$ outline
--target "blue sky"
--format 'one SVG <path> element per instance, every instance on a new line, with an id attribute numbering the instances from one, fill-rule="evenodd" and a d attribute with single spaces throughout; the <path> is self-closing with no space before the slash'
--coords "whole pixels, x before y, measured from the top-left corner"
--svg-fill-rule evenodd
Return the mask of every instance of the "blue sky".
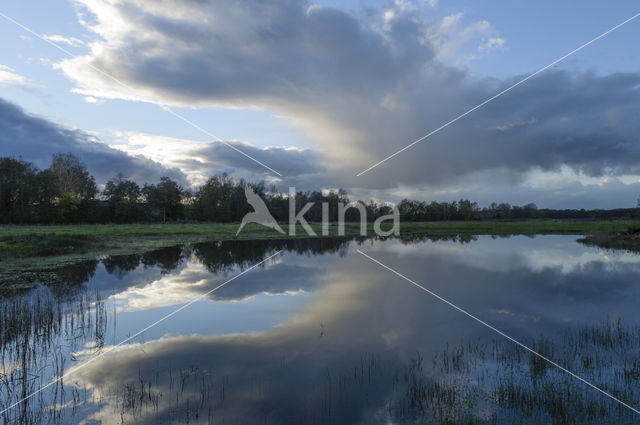
<path id="1" fill-rule="evenodd" d="M 640 11 L 634 2 L 564 2 L 374 1 L 309 3 L 277 0 L 262 19 L 249 11 L 258 5 L 246 0 L 236 11 L 215 1 L 199 10 L 185 2 L 184 11 L 196 16 L 175 17 L 142 0 L 129 8 L 106 0 L 72 2 L 59 0 L 45 2 L 5 0 L 0 11 L 42 35 L 66 37 L 50 39 L 77 55 L 88 55 L 85 63 L 71 63 L 65 54 L 4 19 L 0 19 L 1 54 L 0 98 L 52 123 L 91 134 L 107 144 L 132 154 L 144 155 L 166 167 L 182 171 L 187 185 L 201 183 L 207 174 L 226 171 L 240 177 L 261 178 L 280 184 L 312 189 L 345 187 L 361 197 L 396 200 L 405 195 L 449 200 L 464 196 L 481 201 L 533 202 L 549 207 L 627 207 L 640 191 L 638 170 L 624 161 L 639 147 L 633 122 L 635 82 L 613 81 L 609 76 L 624 73 L 632 77 L 640 72 L 640 57 L 634 48 L 640 32 L 639 18 L 554 67 L 547 76 L 515 90 L 491 107 L 402 156 L 366 178 L 353 178 L 358 171 L 459 114 L 518 77 L 543 66 Z M 256 154 L 286 164 L 304 157 L 313 173 L 296 171 L 281 179 L 219 149 L 205 153 L 211 138 L 162 110 L 164 104 L 221 138 L 255 150 Z M 81 70 L 88 62 L 105 69 L 139 91 L 131 96 Z M 5 139 L 2 154 L 21 154 L 20 147 Z M 548 156 L 531 154 L 537 143 L 555 138 L 560 142 L 540 144 Z M 115 10 L 131 19 L 128 27 L 110 14 Z M 148 62 L 135 60 L 147 54 L 144 43 L 155 47 Z M 549 87 L 571 86 L 564 99 L 561 88 L 549 98 Z M 263 38 L 266 33 L 276 34 L 283 49 Z M 475 137 L 486 145 L 486 152 L 473 152 Z M 525 138 L 529 144 L 516 153 L 510 146 Z M 610 140 L 616 141 L 610 158 L 602 157 Z M 524 129 L 494 143 L 495 135 L 514 131 Z M 451 155 L 468 152 L 478 163 Z M 140 76 L 158 64 L 158 75 Z M 102 24 L 98 32 L 79 21 Z M 581 95 L 593 86 L 604 94 Z M 589 144 L 583 152 L 566 143 Z M 299 37 L 319 38 L 307 45 L 300 42 Z M 541 119 L 547 106 L 556 113 Z M 107 56 L 106 52 L 118 45 L 123 49 Z M 361 106 L 379 102 L 370 112 Z M 43 164 L 44 158 L 24 158 Z M 318 33 L 311 25 L 323 25 Z M 232 42 L 217 44 L 224 37 Z M 306 20 L 302 29 L 297 21 Z"/>
<path id="2" fill-rule="evenodd" d="M 97 132 L 106 139 L 111 139 L 110 129 L 155 133 L 175 137 L 206 141 L 210 138 L 180 121 L 170 118 L 156 105 L 140 102 L 131 102 L 115 100 L 95 105 L 87 103 L 82 95 L 71 93 L 74 84 L 59 71 L 53 69 L 53 64 L 67 57 L 65 53 L 46 43 L 14 24 L 2 19 L 0 23 L 0 38 L 8 41 L 3 48 L 0 63 L 10 67 L 33 83 L 33 87 L 0 86 L 0 96 L 19 104 L 29 111 L 44 116 L 64 125 Z M 249 141 L 258 146 L 266 146 L 276 144 L 293 144 L 306 148 L 310 144 L 284 120 L 260 109 L 184 108 L 180 111 L 191 120 L 205 124 L 209 131 L 224 139 L 233 139 Z M 9 1 L 4 2 L 0 11 L 41 35 L 61 35 L 87 41 L 95 37 L 77 22 L 76 8 L 67 0 L 41 1 Z M 87 51 L 87 46 L 73 46 L 60 42 L 61 47 L 76 55 Z M 41 59 L 51 61 L 46 64 Z"/>

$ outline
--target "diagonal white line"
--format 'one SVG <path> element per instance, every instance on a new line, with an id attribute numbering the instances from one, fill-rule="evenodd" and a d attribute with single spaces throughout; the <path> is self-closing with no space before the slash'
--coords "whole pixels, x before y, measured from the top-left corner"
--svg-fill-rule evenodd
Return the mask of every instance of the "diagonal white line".
<path id="1" fill-rule="evenodd" d="M 362 175 L 383 163 L 408 149 L 435 134 L 464 117 L 520 85 L 551 67 L 595 42 L 640 16 L 640 12 L 613 27 L 584 44 L 531 74 L 472 108 L 439 127 L 416 140 L 401 149 L 369 167 L 357 174 L 358 177 Z"/>
<path id="2" fill-rule="evenodd" d="M 358 249 L 357 252 L 377 264 L 412 284 L 427 293 L 431 295 L 474 320 L 507 339 L 554 366 L 573 377 L 579 380 L 585 384 L 634 412 L 640 415 L 640 411 L 631 406 L 596 386 L 560 365 L 539 353 L 501 331 L 451 302 L 412 280 L 404 275 L 363 252 Z"/>
<path id="3" fill-rule="evenodd" d="M 201 299 L 226 285 L 232 281 L 243 275 L 274 257 L 280 254 L 282 250 L 279 251 L 248 268 L 214 288 L 200 295 L 144 328 L 115 345 L 93 357 L 88 360 L 74 369 L 67 372 L 53 380 L 27 396 L 0 411 L 0 415 L 29 399 L 75 372 L 85 367 L 96 360 L 111 352 L 118 347 L 128 342 L 179 312 Z"/>
<path id="4" fill-rule="evenodd" d="M 212 133 L 204 129 L 182 115 L 165 106 L 160 108 L 208 136 L 229 147 L 244 156 L 272 172 L 281 177 L 282 177 L 282 174 L 241 150 Z M 45 38 L 28 27 L 1 12 L 0 13 L 0 17 L 1 17 L 33 35 L 39 39 L 49 44 L 72 58 L 77 58 L 78 56 L 54 42 Z M 128 90 L 135 91 L 131 86 L 101 69 L 87 62 L 87 66 L 104 76 L 125 88 Z"/>

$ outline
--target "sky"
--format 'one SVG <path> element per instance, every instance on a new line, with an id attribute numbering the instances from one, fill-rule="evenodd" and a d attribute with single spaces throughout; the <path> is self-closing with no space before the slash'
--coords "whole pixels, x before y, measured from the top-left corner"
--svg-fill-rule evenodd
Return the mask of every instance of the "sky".
<path id="1" fill-rule="evenodd" d="M 404 197 L 443 201 L 469 198 L 484 206 L 494 201 L 554 208 L 603 208 L 634 207 L 640 192 L 640 121 L 640 57 L 635 46 L 640 35 L 639 17 L 418 144 L 359 176 L 360 172 L 637 13 L 640 8 L 635 2 L 535 2 L 431 0 L 341 1 L 246 0 L 235 2 L 195 0 L 4 0 L 0 6 L 0 122 L 0 156 L 20 156 L 44 169 L 54 152 L 76 152 L 101 185 L 119 172 L 141 183 L 156 181 L 165 174 L 180 181 L 186 187 L 197 187 L 210 176 L 226 172 L 235 177 L 272 182 L 285 192 L 290 185 L 300 190 L 347 189 L 355 198 L 397 202 Z"/>

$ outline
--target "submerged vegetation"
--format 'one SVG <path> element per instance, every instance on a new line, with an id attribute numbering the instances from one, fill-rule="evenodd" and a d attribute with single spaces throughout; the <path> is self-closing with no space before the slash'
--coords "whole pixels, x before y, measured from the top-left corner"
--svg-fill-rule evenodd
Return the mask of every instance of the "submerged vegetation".
<path id="1" fill-rule="evenodd" d="M 432 359 L 432 370 L 425 375 L 421 357 L 414 360 L 405 377 L 407 384 L 405 397 L 396 402 L 395 409 L 409 423 L 451 424 L 455 423 L 476 424 L 508 423 L 513 424 L 629 424 L 638 422 L 636 413 L 537 356 L 508 341 L 500 340 L 489 345 L 473 344 L 448 348 Z M 570 329 L 553 339 L 545 338 L 526 342 L 534 350 L 557 363 L 631 406 L 636 407 L 640 404 L 640 327 L 627 325 L 618 319 L 599 324 Z M 425 376 L 436 376 L 432 380 Z"/>
<path id="2" fill-rule="evenodd" d="M 164 365 L 154 363 L 136 367 L 137 372 L 122 382 L 98 385 L 71 378 L 59 382 L 1 416 L 4 423 L 36 424 L 77 422 L 90 416 L 105 423 L 131 424 L 141 422 L 164 424 L 191 423 L 245 423 L 249 418 L 266 424 L 285 423 L 317 424 L 350 423 L 369 410 L 376 409 L 391 422 L 401 424 L 617 424 L 636 423 L 635 413 L 538 357 L 501 338 L 486 343 L 474 342 L 445 347 L 427 360 L 419 354 L 404 360 L 382 354 L 363 354 L 357 363 L 340 365 L 328 363 L 311 393 L 303 397 L 296 388 L 276 384 L 257 371 L 234 376 L 215 364 Z M 104 348 L 106 327 L 115 323 L 115 314 L 109 311 L 99 294 L 82 291 L 52 297 L 48 289 L 4 301 L 0 305 L 1 376 L 0 397 L 2 409 L 64 373 L 71 367 L 59 345 L 62 340 L 70 344 L 70 351 L 93 355 Z M 553 338 L 541 338 L 525 342 L 542 354 L 632 406 L 640 405 L 640 327 L 627 325 L 618 319 L 599 324 L 570 328 Z M 286 363 L 284 358 L 277 371 L 285 382 L 294 382 Z M 248 410 L 248 398 L 253 406 Z"/>
<path id="3" fill-rule="evenodd" d="M 142 419 L 160 423 L 241 423 L 248 418 L 238 409 L 249 397 L 263 416 L 255 419 L 261 423 L 339 424 L 354 419 L 372 406 L 368 405 L 382 392 L 385 407 L 381 410 L 391 423 L 444 425 L 449 424 L 636 424 L 634 412 L 536 356 L 505 340 L 496 340 L 489 344 L 471 343 L 447 348 L 427 361 L 419 354 L 402 365 L 380 355 L 363 355 L 359 362 L 350 367 L 330 366 L 313 394 L 305 399 L 305 409 L 295 405 L 298 396 L 292 388 L 289 395 L 270 393 L 281 389 L 270 382 L 261 382 L 259 376 L 239 378 L 213 373 L 204 365 L 191 365 L 179 369 L 153 368 L 115 386 L 96 388 L 92 402 L 108 406 L 108 414 L 122 418 L 122 423 L 135 423 Z M 640 328 L 627 326 L 618 320 L 569 330 L 557 339 L 542 338 L 528 343 L 536 350 L 632 406 L 640 404 Z M 290 404 L 271 411 L 271 398 L 289 400 Z M 250 381 L 251 394 L 247 395 L 247 383 L 241 379 Z M 287 370 L 284 366 L 280 372 L 286 380 Z"/>
<path id="4" fill-rule="evenodd" d="M 240 356 L 228 345 L 205 351 L 187 346 L 178 359 L 153 350 L 156 340 L 124 347 L 102 359 L 120 358 L 126 379 L 101 380 L 111 364 L 97 359 L 98 380 L 72 374 L 0 416 L 0 423 L 46 424 L 71 423 L 201 423 L 266 423 L 334 424 L 367 422 L 409 424 L 629 424 L 638 422 L 633 412 L 547 362 L 505 339 L 473 340 L 446 346 L 444 341 L 428 355 L 412 351 L 407 354 L 367 346 L 354 353 L 337 353 L 331 330 L 324 335 L 311 337 L 329 345 L 313 344 L 314 350 L 291 353 L 276 340 L 269 342 L 265 351 L 277 353 L 272 357 L 253 353 L 243 345 Z M 91 279 L 99 265 L 119 280 L 141 267 L 152 267 L 164 274 L 177 270 L 186 258 L 195 259 L 213 274 L 224 274 L 235 268 L 246 268 L 275 250 L 284 249 L 302 254 L 342 253 L 348 242 L 343 238 L 320 238 L 303 240 L 227 241 L 165 248 L 149 252 L 104 257 L 67 266 L 59 271 L 63 283 L 0 297 L 0 411 L 115 343 L 108 332 L 116 326 L 116 304 L 108 299 L 108 291 L 91 290 L 81 283 Z M 530 347 L 630 405 L 640 406 L 640 325 L 611 320 L 606 322 L 564 328 L 551 337 L 522 340 Z M 454 240 L 463 244 L 474 239 L 471 233 L 449 236 L 443 231 L 440 235 L 405 235 L 405 240 Z M 144 362 L 137 362 L 135 352 L 143 352 Z M 188 340 L 188 336 L 178 336 L 178 342 Z M 127 320 L 119 312 L 117 321 Z"/>
<path id="5" fill-rule="evenodd" d="M 53 381 L 65 373 L 69 362 L 67 351 L 81 350 L 88 346 L 97 351 L 103 347 L 107 324 L 116 319 L 107 317 L 107 310 L 99 293 L 88 292 L 84 287 L 74 288 L 72 293 L 53 294 L 49 288 L 41 287 L 26 294 L 0 299 L 0 406 L 2 423 L 38 424 L 51 423 L 63 423 L 63 407 L 78 397 L 77 391 L 65 392 L 64 380 Z M 22 400 L 29 397 L 14 408 L 4 411 L 9 406 Z M 36 392 L 40 388 L 51 383 L 46 391 Z"/>

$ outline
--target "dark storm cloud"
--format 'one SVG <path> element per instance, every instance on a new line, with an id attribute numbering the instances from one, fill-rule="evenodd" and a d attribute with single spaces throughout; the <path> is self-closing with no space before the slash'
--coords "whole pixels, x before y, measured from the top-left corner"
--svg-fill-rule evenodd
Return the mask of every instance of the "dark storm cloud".
<path id="1" fill-rule="evenodd" d="M 104 31 L 126 43 L 126 48 L 108 51 L 104 57 L 94 58 L 103 67 L 140 87 L 145 85 L 164 96 L 191 102 L 213 97 L 232 101 L 314 95 L 320 89 L 371 92 L 375 85 L 385 86 L 388 78 L 414 70 L 434 55 L 431 48 L 415 38 L 403 38 L 419 31 L 418 22 L 407 20 L 398 23 L 387 33 L 395 39 L 386 39 L 360 23 L 357 19 L 337 9 L 309 5 L 303 1 L 280 0 L 266 3 L 250 0 L 238 2 L 172 1 L 156 2 L 139 1 L 128 4 L 85 4 L 91 11 L 97 13 L 98 26 L 93 28 L 99 32 Z M 115 31 L 98 11 L 114 10 L 121 20 L 119 29 Z M 62 65 L 65 70 L 73 68 L 75 60 Z M 152 54 L 140 56 L 142 50 Z M 84 58 L 76 58 L 80 64 Z"/>
<path id="2" fill-rule="evenodd" d="M 289 118 L 317 145 L 325 171 L 297 182 L 336 187 L 390 188 L 398 186 L 447 183 L 481 170 L 510 169 L 518 176 L 534 167 L 553 171 L 565 164 L 588 175 L 640 173 L 636 160 L 640 154 L 638 114 L 640 73 L 600 76 L 589 72 L 547 71 L 358 179 L 355 174 L 519 80 L 522 75 L 506 81 L 479 79 L 437 60 L 448 45 L 437 43 L 442 37 L 440 23 L 398 3 L 384 10 L 369 11 L 367 16 L 354 16 L 340 10 L 299 1 L 281 0 L 266 3 L 250 0 L 235 3 L 167 0 L 162 2 L 142 0 L 124 4 L 78 0 L 96 20 L 88 27 L 100 37 L 90 55 L 64 61 L 58 65 L 85 93 L 103 97 L 137 99 L 163 103 L 262 107 Z M 125 91 L 86 65 L 98 66 L 136 89 Z M 267 160 L 278 162 L 276 152 Z M 228 155 L 225 160 L 242 160 Z"/>
<path id="3" fill-rule="evenodd" d="M 160 164 L 142 156 L 131 156 L 121 151 L 114 149 L 92 136 L 81 131 L 65 128 L 43 118 L 33 116 L 28 114 L 18 106 L 0 98 L 0 156 L 20 157 L 25 160 L 32 162 L 41 168 L 47 168 L 54 153 L 72 153 L 79 157 L 100 185 L 120 172 L 124 175 L 139 182 L 155 182 L 166 175 L 176 179 L 182 182 L 186 181 L 183 173 L 176 169 L 169 169 Z"/>
<path id="4" fill-rule="evenodd" d="M 562 164 L 568 164 L 590 176 L 599 176 L 610 172 L 614 174 L 639 173 L 640 169 L 637 159 L 640 152 L 637 117 L 640 110 L 638 99 L 640 84 L 640 74 L 615 74 L 603 77 L 592 73 L 575 74 L 565 71 L 555 71 L 537 78 L 517 91 L 509 94 L 486 107 L 472 122 L 477 126 L 489 124 L 480 146 L 487 149 L 484 156 L 481 149 L 475 148 L 473 157 L 492 165 L 489 155 L 492 151 L 500 153 L 500 157 L 494 159 L 493 166 L 505 165 L 513 169 L 525 170 L 534 165 L 550 171 Z"/>

